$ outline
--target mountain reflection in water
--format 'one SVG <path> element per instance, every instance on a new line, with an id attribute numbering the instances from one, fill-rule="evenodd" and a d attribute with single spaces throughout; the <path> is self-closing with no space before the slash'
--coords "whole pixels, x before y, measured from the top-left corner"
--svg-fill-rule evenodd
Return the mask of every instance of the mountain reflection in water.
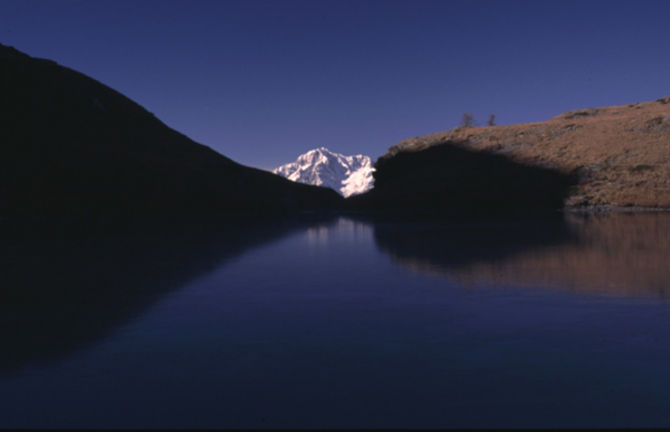
<path id="1" fill-rule="evenodd" d="M 620 213 L 597 215 L 569 213 L 558 219 L 497 222 L 461 223 L 375 224 L 374 238 L 380 250 L 389 255 L 393 262 L 410 271 L 432 274 L 454 280 L 465 286 L 473 288 L 479 285 L 498 287 L 523 287 L 560 289 L 583 294 L 608 294 L 618 296 L 643 296 L 666 297 L 670 278 L 670 213 L 648 213 L 638 214 Z"/>

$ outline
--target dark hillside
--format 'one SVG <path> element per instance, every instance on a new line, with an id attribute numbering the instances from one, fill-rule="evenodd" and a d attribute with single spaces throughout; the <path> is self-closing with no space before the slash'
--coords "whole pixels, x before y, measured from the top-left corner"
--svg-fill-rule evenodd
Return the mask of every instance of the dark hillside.
<path id="1" fill-rule="evenodd" d="M 349 200 L 357 208 L 368 209 L 487 214 L 492 212 L 505 211 L 550 210 L 560 208 L 573 182 L 572 177 L 551 169 L 517 163 L 501 155 L 485 152 L 478 152 L 468 149 L 464 143 L 447 142 L 440 145 L 418 150 L 382 156 L 375 164 L 375 189 Z"/>
<path id="2" fill-rule="evenodd" d="M 48 60 L 36 59 L 0 44 L 0 205 L 0 215 L 39 215 L 105 213 L 138 214 L 170 212 L 175 213 L 247 211 L 285 211 L 326 208 L 336 206 L 341 198 L 331 190 L 294 183 L 267 172 L 243 166 L 169 128 L 141 106 L 112 89 L 82 74 Z"/>

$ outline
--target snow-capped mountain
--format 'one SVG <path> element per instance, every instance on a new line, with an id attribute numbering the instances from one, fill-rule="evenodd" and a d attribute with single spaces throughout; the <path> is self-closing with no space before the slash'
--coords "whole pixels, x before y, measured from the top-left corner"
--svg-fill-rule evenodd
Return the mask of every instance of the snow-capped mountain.
<path id="1" fill-rule="evenodd" d="M 297 182 L 332 188 L 345 197 L 365 192 L 373 187 L 374 179 L 372 175 L 374 170 L 370 157 L 363 155 L 357 155 L 347 156 L 333 152 L 324 147 L 311 150 L 304 154 L 300 155 L 296 161 L 280 166 L 272 172 Z"/>

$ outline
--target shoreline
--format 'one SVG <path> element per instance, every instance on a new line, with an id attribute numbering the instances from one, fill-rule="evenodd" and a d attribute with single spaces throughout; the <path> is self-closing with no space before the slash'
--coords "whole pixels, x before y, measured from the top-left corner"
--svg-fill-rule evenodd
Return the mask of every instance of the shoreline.
<path id="1" fill-rule="evenodd" d="M 561 211 L 569 213 L 583 213 L 592 214 L 615 213 L 661 213 L 670 212 L 670 208 L 660 207 L 629 206 L 598 205 L 593 206 L 575 207 L 564 207 Z"/>
<path id="2" fill-rule="evenodd" d="M 347 208 L 302 210 L 264 213 L 256 211 L 245 212 L 237 211 L 226 213 L 215 212 L 211 213 L 202 212 L 184 213 L 117 214 L 113 213 L 32 215 L 18 215 L 14 214 L 0 215 L 0 223 L 14 221 L 50 222 L 57 221 L 95 221 L 101 223 L 125 222 L 142 220 L 180 222 L 218 222 L 229 223 L 238 221 L 253 222 L 273 221 L 287 219 L 310 219 L 331 218 L 340 216 L 377 217 L 392 217 L 413 218 L 425 216 L 442 216 L 448 219 L 453 217 L 477 219 L 500 216 L 504 217 L 537 215 L 553 216 L 564 214 L 652 213 L 670 213 L 670 208 L 660 207 L 598 205 L 590 206 L 566 206 L 562 208 L 550 209 L 526 209 L 522 207 L 504 210 L 495 208 L 487 209 L 465 210 L 457 206 L 448 211 L 423 208 L 419 209 L 365 209 Z"/>

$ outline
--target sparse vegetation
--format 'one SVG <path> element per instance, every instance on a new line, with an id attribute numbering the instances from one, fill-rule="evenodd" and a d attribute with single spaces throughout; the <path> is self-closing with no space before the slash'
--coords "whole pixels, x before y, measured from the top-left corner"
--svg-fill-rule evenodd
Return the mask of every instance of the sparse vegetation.
<path id="1" fill-rule="evenodd" d="M 465 112 L 467 113 L 463 113 L 461 124 L 462 127 L 467 127 L 465 128 L 473 127 L 474 125 L 474 117 L 473 113 L 469 112 Z"/>
<path id="2" fill-rule="evenodd" d="M 662 116 L 658 116 L 651 119 L 646 122 L 648 126 L 656 126 L 662 124 L 664 119 Z"/>
<path id="3" fill-rule="evenodd" d="M 602 110 L 595 108 L 589 108 L 585 109 L 570 111 L 559 116 L 565 119 L 572 119 L 585 117 L 594 116 L 600 114 Z"/>
<path id="4" fill-rule="evenodd" d="M 649 170 L 653 170 L 653 167 L 649 165 L 645 164 L 639 164 L 628 169 L 632 172 L 639 172 Z"/>

